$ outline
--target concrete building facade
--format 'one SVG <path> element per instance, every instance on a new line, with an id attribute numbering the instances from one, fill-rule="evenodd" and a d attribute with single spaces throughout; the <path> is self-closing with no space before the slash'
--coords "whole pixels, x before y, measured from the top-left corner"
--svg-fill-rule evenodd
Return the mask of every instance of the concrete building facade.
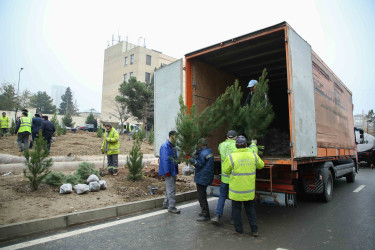
<path id="1" fill-rule="evenodd" d="M 139 81 L 148 83 L 150 82 L 155 69 L 159 68 L 164 65 L 169 64 L 177 60 L 174 58 L 163 54 L 157 51 L 148 49 L 144 47 L 135 45 L 125 41 L 123 41 L 109 47 L 105 50 L 104 61 L 102 93 L 102 102 L 100 119 L 103 121 L 115 122 L 119 121 L 115 106 L 115 98 L 119 93 L 118 89 L 123 81 L 127 82 L 131 77 L 135 77 Z M 133 119 L 129 117 L 128 122 L 136 124 L 138 122 Z"/>

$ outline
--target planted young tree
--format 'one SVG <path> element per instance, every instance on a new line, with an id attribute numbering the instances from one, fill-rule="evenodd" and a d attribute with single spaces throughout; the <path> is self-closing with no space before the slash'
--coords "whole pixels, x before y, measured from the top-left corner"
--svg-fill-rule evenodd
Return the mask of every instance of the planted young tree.
<path id="1" fill-rule="evenodd" d="M 72 118 L 73 117 L 69 114 L 71 113 L 67 113 L 64 117 L 63 115 L 62 121 L 63 125 L 69 127 L 73 127 L 74 125 Z"/>
<path id="2" fill-rule="evenodd" d="M 39 186 L 46 177 L 50 172 L 50 168 L 52 165 L 52 158 L 47 158 L 49 154 L 47 144 L 41 135 L 35 139 L 34 143 L 35 147 L 33 151 L 26 150 L 24 155 L 26 159 L 25 166 L 26 164 L 27 169 L 24 169 L 24 176 L 29 179 L 31 186 L 32 190 L 38 190 Z"/>
<path id="3" fill-rule="evenodd" d="M 12 119 L 11 126 L 9 130 L 10 135 L 14 135 L 15 133 L 16 125 L 14 119 Z"/>
<path id="4" fill-rule="evenodd" d="M 102 138 L 103 136 L 103 129 L 101 124 L 99 127 L 100 128 L 98 128 L 96 133 L 97 137 Z"/>
<path id="5" fill-rule="evenodd" d="M 137 140 L 135 140 L 133 144 L 132 148 L 129 154 L 127 157 L 126 167 L 128 168 L 129 172 L 127 176 L 129 180 L 136 181 L 143 178 L 142 171 L 144 164 L 142 163 L 143 157 L 143 153 L 141 153 L 140 148 L 141 142 Z"/>

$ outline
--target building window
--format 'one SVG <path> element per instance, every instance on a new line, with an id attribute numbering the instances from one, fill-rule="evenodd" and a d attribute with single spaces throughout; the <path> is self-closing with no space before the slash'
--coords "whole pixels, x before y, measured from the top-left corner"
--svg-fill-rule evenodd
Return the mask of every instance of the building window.
<path id="1" fill-rule="evenodd" d="M 151 65 L 151 56 L 150 55 L 146 55 L 146 65 Z"/>
<path id="2" fill-rule="evenodd" d="M 134 77 L 133 72 L 130 72 L 130 78 Z"/>
<path id="3" fill-rule="evenodd" d="M 146 72 L 145 75 L 145 81 L 146 83 L 150 83 L 150 73 Z"/>
<path id="4" fill-rule="evenodd" d="M 128 64 L 128 57 L 125 57 L 124 60 L 124 66 L 127 66 Z"/>
<path id="5" fill-rule="evenodd" d="M 124 82 L 127 82 L 127 74 L 122 75 L 124 76 Z"/>
<path id="6" fill-rule="evenodd" d="M 134 63 L 134 55 L 133 53 L 130 57 L 130 65 L 133 65 Z"/>

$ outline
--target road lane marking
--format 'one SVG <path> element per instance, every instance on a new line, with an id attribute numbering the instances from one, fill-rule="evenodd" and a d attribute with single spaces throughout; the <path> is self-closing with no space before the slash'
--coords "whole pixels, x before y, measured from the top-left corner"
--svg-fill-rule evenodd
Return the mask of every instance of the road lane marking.
<path id="1" fill-rule="evenodd" d="M 353 192 L 357 193 L 361 191 L 365 186 L 366 185 L 362 185 L 360 186 L 353 191 Z"/>
<path id="2" fill-rule="evenodd" d="M 45 243 L 73 236 L 106 228 L 123 224 L 139 220 L 166 213 L 168 213 L 167 209 L 157 211 L 137 216 L 123 219 L 94 226 L 89 226 L 86 228 L 79 229 L 74 231 L 63 233 L 42 238 L 8 246 L 0 249 L 18 249 L 28 247 Z M 193 206 L 199 204 L 197 200 L 196 202 L 189 203 L 184 205 L 178 206 L 179 209 L 181 209 Z M 207 199 L 208 202 L 217 199 L 216 197 L 212 197 Z"/>

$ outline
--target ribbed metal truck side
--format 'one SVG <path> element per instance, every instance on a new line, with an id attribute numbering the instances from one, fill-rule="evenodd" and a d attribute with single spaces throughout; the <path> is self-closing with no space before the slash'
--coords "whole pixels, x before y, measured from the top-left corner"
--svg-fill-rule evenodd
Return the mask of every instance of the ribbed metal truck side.
<path id="1" fill-rule="evenodd" d="M 263 202 L 296 207 L 296 192 L 319 194 L 323 200 L 328 201 L 332 198 L 334 180 L 345 176 L 348 182 L 354 182 L 357 170 L 356 151 L 352 110 L 352 93 L 318 56 L 307 42 L 300 37 L 287 23 L 283 22 L 279 24 L 186 54 L 184 63 L 180 60 L 155 72 L 155 154 L 158 155 L 160 146 L 167 138 L 169 130 L 175 128 L 175 120 L 178 109 L 178 96 L 182 93 L 186 104 L 190 107 L 195 104 L 199 113 L 212 103 L 238 78 L 246 99 L 247 91 L 246 86 L 250 79 L 258 79 L 263 69 L 267 67 L 269 82 L 269 91 L 268 96 L 274 108 L 275 116 L 268 133 L 258 144 L 266 146 L 262 158 L 266 165 L 265 169 L 257 173 L 256 189 L 259 200 Z M 209 139 L 209 145 L 215 152 L 218 160 L 219 156 L 217 149 L 220 142 L 224 141 L 227 128 L 224 127 Z M 219 176 L 216 176 L 213 186 L 220 183 Z M 220 173 L 220 161 L 217 161 L 218 174 Z"/>

